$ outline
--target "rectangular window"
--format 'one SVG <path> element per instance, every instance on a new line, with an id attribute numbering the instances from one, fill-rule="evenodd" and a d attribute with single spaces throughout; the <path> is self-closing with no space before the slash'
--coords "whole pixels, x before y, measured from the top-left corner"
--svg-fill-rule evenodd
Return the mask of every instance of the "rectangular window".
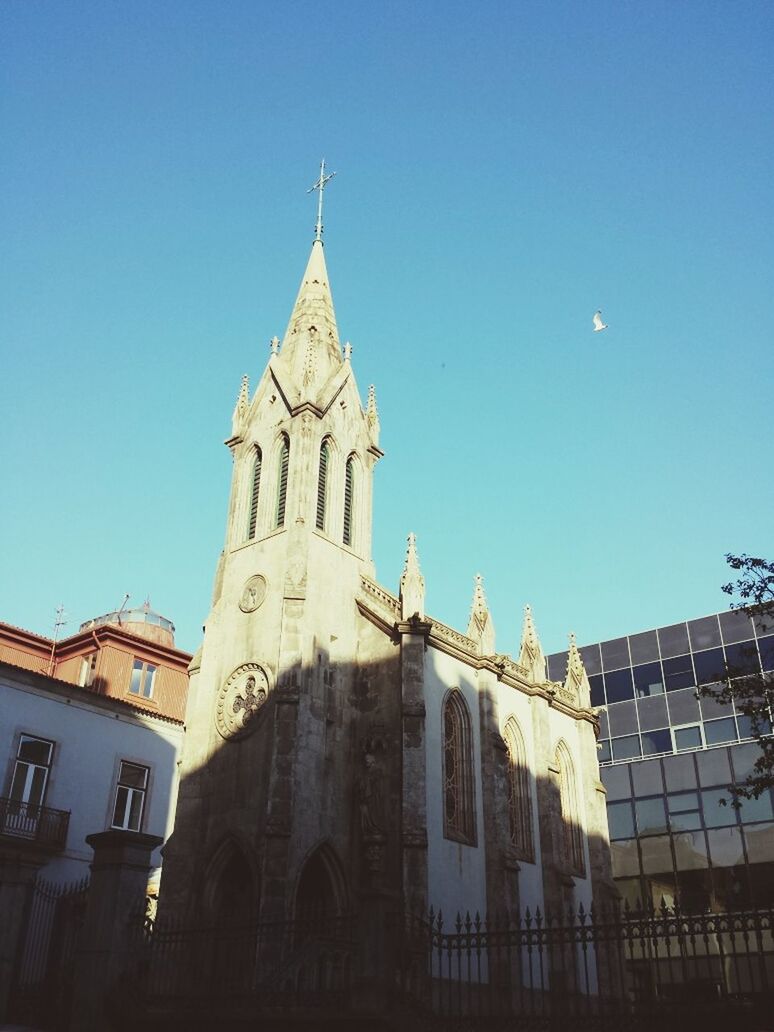
<path id="1" fill-rule="evenodd" d="M 20 738 L 9 797 L 14 801 L 33 807 L 42 805 L 47 785 L 53 750 L 53 742 L 22 734 Z"/>
<path id="2" fill-rule="evenodd" d="M 136 659 L 133 664 L 132 674 L 129 689 L 130 693 L 136 695 L 149 699 L 153 697 L 155 678 L 157 671 L 157 666 Z"/>
<path id="3" fill-rule="evenodd" d="M 112 827 L 126 830 L 139 831 L 141 827 L 147 788 L 148 772 L 147 768 L 125 761 L 121 761 L 120 772 L 117 788 L 113 814 Z"/>
<path id="4" fill-rule="evenodd" d="M 82 658 L 79 679 L 79 686 L 90 687 L 93 683 L 98 653 L 94 652 Z"/>
<path id="5" fill-rule="evenodd" d="M 694 724 L 672 729 L 675 751 L 683 751 L 693 749 L 699 749 L 703 747 L 702 729 L 700 724 Z"/>

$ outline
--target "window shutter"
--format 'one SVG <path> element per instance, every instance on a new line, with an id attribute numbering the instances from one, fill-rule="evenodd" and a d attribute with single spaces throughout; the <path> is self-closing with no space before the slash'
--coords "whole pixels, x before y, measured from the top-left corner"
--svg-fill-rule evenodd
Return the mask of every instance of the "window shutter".
<path id="1" fill-rule="evenodd" d="M 277 501 L 275 527 L 284 527 L 288 476 L 289 460 L 289 441 L 287 437 L 284 437 L 280 458 Z"/>
<path id="2" fill-rule="evenodd" d="M 248 538 L 252 539 L 256 536 L 258 505 L 262 463 L 262 454 L 260 449 L 256 446 L 255 450 L 253 474 L 249 520 L 249 527 Z"/>
<path id="3" fill-rule="evenodd" d="M 329 445 L 327 441 L 323 441 L 320 451 L 317 500 L 316 519 L 316 528 L 320 530 L 325 530 L 327 487 L 327 480 L 329 453 Z"/>
<path id="4" fill-rule="evenodd" d="M 354 458 L 350 456 L 347 461 L 345 475 L 344 509 L 343 530 L 343 543 L 348 546 L 352 546 L 352 525 L 354 494 Z"/>

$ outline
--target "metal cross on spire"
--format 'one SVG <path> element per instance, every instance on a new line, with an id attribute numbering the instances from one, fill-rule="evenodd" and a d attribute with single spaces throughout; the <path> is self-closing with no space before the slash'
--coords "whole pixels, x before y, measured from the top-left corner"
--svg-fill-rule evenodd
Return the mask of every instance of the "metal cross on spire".
<path id="1" fill-rule="evenodd" d="M 325 175 L 325 159 L 322 159 L 320 169 L 320 175 L 317 181 L 307 192 L 308 193 L 319 191 L 317 220 L 316 225 L 315 240 L 321 242 L 323 233 L 322 215 L 323 199 L 323 192 L 326 185 L 336 174 L 336 171 Z"/>

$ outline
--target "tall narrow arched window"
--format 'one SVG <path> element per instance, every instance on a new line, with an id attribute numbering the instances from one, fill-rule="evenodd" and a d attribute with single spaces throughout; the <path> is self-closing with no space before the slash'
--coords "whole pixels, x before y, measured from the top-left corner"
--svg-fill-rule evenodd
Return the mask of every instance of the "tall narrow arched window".
<path id="1" fill-rule="evenodd" d="M 504 736 L 508 754 L 508 778 L 507 782 L 510 844 L 520 858 L 532 861 L 534 856 L 529 774 L 523 737 L 514 717 L 509 717 L 505 725 Z"/>
<path id="2" fill-rule="evenodd" d="M 256 445 L 254 452 L 250 502 L 249 515 L 248 538 L 252 539 L 256 536 L 258 508 L 262 463 L 262 454 L 260 448 Z"/>
<path id="3" fill-rule="evenodd" d="M 575 769 L 568 747 L 561 740 L 557 746 L 555 764 L 558 773 L 561 811 L 563 861 L 573 872 L 582 874 L 585 870 L 581 821 Z"/>
<path id="4" fill-rule="evenodd" d="M 474 846 L 476 841 L 471 723 L 468 709 L 460 691 L 454 688 L 447 696 L 442 713 L 444 836 Z"/>
<path id="5" fill-rule="evenodd" d="M 326 519 L 327 489 L 328 472 L 330 457 L 330 444 L 327 439 L 322 442 L 319 457 L 318 486 L 317 495 L 316 518 L 316 527 L 320 530 L 325 530 Z"/>
<path id="6" fill-rule="evenodd" d="M 352 546 L 353 536 L 353 523 L 354 501 L 355 479 L 355 461 L 354 456 L 350 455 L 346 462 L 345 475 L 344 501 L 343 524 L 343 543 L 348 546 Z"/>
<path id="7" fill-rule="evenodd" d="M 288 478 L 289 462 L 289 438 L 285 435 L 283 435 L 279 461 L 278 476 L 277 501 L 275 519 L 275 527 L 278 528 L 284 526 L 286 505 Z"/>

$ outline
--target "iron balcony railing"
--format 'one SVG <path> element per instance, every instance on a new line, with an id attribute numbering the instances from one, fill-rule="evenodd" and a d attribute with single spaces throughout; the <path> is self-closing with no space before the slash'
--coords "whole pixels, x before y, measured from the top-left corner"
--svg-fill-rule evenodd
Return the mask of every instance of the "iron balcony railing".
<path id="1" fill-rule="evenodd" d="M 70 811 L 64 811 L 11 799 L 0 797 L 0 838 L 12 838 L 16 841 L 27 841 L 39 847 L 54 850 L 64 849 L 66 842 L 70 816 Z"/>

